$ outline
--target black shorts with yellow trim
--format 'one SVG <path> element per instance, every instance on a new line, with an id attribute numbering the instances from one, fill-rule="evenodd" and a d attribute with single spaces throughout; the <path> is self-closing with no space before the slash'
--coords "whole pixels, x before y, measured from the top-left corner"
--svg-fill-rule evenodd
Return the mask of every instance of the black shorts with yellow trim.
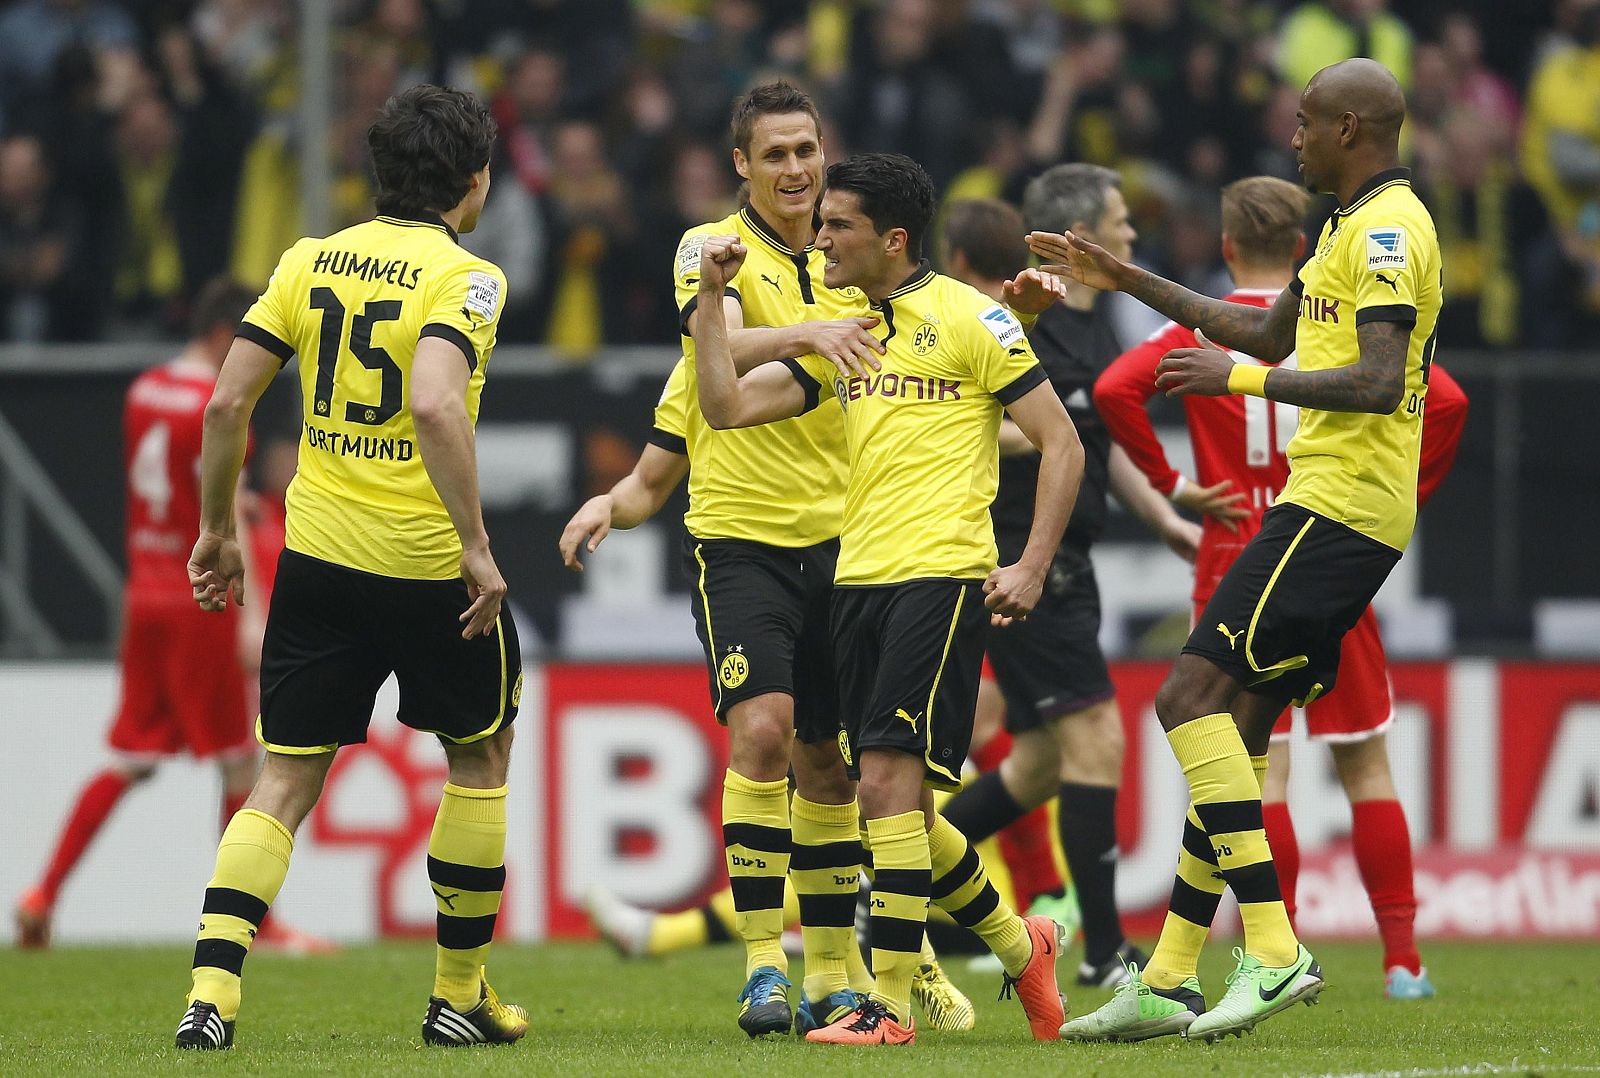
<path id="1" fill-rule="evenodd" d="M 263 644 L 258 740 L 271 752 L 311 754 L 365 741 L 378 690 L 392 672 L 399 683 L 399 721 L 452 743 L 469 743 L 491 735 L 514 720 L 520 701 L 522 677 L 518 639 L 510 611 L 504 608 L 492 633 L 464 640 L 459 616 L 471 605 L 463 580 L 413 580 L 376 575 L 287 550 L 281 554 Z"/>
<path id="2" fill-rule="evenodd" d="M 887 585 L 838 587 L 834 592 L 832 626 L 844 716 L 846 763 L 853 777 L 859 777 L 858 758 L 864 750 L 899 750 L 924 759 L 926 785 L 937 789 L 960 790 L 960 774 L 970 743 L 989 615 L 984 605 L 981 581 L 938 578 Z"/>
<path id="3" fill-rule="evenodd" d="M 840 729 L 839 698 L 829 626 L 829 606 L 839 547 L 837 539 L 808 547 L 786 548 L 737 539 L 703 539 L 688 535 L 685 554 L 695 626 L 707 661 L 712 703 L 718 719 L 725 724 L 728 709 L 745 700 L 769 693 L 783 693 L 793 698 L 796 738 L 806 744 L 836 741 Z"/>
<path id="4" fill-rule="evenodd" d="M 1219 583 L 1182 651 L 1207 659 L 1249 690 L 1267 692 L 1302 705 L 1334 689 L 1343 636 L 1355 625 L 1401 556 L 1400 552 L 1345 525 L 1290 503 L 1281 503 L 1266 512 L 1261 530 L 1246 546 Z"/>

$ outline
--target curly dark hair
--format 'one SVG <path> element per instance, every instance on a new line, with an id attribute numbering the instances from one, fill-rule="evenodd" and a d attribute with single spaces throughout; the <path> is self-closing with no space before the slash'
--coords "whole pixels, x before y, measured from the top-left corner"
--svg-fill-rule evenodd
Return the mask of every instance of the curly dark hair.
<path id="1" fill-rule="evenodd" d="M 914 261 L 922 258 L 924 242 L 935 212 L 935 196 L 934 185 L 925 170 L 911 158 L 898 154 L 862 153 L 829 166 L 826 175 L 826 189 L 854 192 L 859 196 L 863 213 L 870 219 L 876 232 L 881 235 L 893 228 L 903 228 L 907 234 L 907 252 Z"/>
<path id="2" fill-rule="evenodd" d="M 391 97 L 366 134 L 377 185 L 376 203 L 379 213 L 401 215 L 449 211 L 470 191 L 470 178 L 488 163 L 498 129 L 486 106 L 469 92 L 432 85 L 417 85 Z"/>

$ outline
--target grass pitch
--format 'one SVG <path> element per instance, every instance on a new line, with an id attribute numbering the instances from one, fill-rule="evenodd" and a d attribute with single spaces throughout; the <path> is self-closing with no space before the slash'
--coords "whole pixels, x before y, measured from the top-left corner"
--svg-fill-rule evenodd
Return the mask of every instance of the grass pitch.
<path id="1" fill-rule="evenodd" d="M 497 946 L 490 969 L 501 998 L 525 1004 L 533 1017 L 529 1037 L 512 1048 L 423 1049 L 418 1028 L 431 982 L 432 945 L 384 942 L 323 958 L 251 957 L 236 1048 L 229 1053 L 177 1053 L 171 1043 L 187 986 L 188 951 L 181 948 L 66 948 L 47 953 L 0 952 L 0 1075 L 150 1074 L 301 1075 L 471 1074 L 800 1076 L 860 1074 L 1008 1078 L 1013 1076 L 1322 1075 L 1381 1074 L 1395 1078 L 1502 1073 L 1529 1075 L 1600 1072 L 1600 949 L 1591 944 L 1549 945 L 1432 944 L 1425 951 L 1440 999 L 1403 1005 L 1382 1000 L 1375 945 L 1326 944 L 1314 947 L 1330 982 L 1319 1007 L 1295 1007 L 1244 1039 L 1208 1046 L 1169 1039 L 1128 1046 L 1032 1043 L 1018 1004 L 998 1001 L 999 976 L 968 973 L 964 957 L 947 963 L 952 977 L 977 1003 L 979 1028 L 969 1035 L 920 1031 L 914 1048 L 855 1050 L 806 1045 L 792 1037 L 750 1041 L 733 1025 L 742 964 L 737 949 L 722 947 L 649 962 L 624 962 L 600 945 Z M 1224 947 L 1214 944 L 1201 971 L 1210 1000 L 1219 997 L 1231 962 Z M 1068 987 L 1072 1013 L 1085 1013 L 1110 994 Z M 1071 950 L 1060 969 L 1070 977 Z"/>

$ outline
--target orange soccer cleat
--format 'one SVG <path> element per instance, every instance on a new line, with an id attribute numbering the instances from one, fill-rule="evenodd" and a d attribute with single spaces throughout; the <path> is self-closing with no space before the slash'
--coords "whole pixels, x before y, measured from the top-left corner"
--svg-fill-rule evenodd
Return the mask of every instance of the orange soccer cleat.
<path id="1" fill-rule="evenodd" d="M 1055 967 L 1064 941 L 1061 927 L 1048 916 L 1037 915 L 1023 918 L 1033 944 L 1033 954 L 1019 976 L 1005 975 L 1000 998 L 1010 998 L 1013 988 L 1028 1018 L 1033 1038 L 1039 1041 L 1056 1041 L 1065 1018 L 1065 1001 L 1058 987 Z"/>
<path id="2" fill-rule="evenodd" d="M 847 1045 L 910 1045 L 915 1043 L 915 1021 L 911 1019 L 902 1027 L 880 1001 L 867 996 L 855 1010 L 844 1015 L 832 1024 L 806 1033 L 806 1039 L 812 1043 Z"/>

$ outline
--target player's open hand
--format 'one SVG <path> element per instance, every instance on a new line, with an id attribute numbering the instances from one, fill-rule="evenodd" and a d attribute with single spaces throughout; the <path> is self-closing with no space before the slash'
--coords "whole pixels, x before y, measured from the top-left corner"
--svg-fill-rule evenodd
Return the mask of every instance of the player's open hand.
<path id="1" fill-rule="evenodd" d="M 881 322 L 873 315 L 812 323 L 811 351 L 832 363 L 843 377 L 869 378 L 872 373 L 881 369 L 881 363 L 877 357 L 885 352 L 884 344 L 868 331 Z"/>
<path id="2" fill-rule="evenodd" d="M 1132 268 L 1099 246 L 1071 232 L 1057 233 L 1034 231 L 1027 236 L 1028 246 L 1043 264 L 1040 268 L 1046 273 L 1063 276 L 1100 290 L 1121 290 Z"/>
<path id="3" fill-rule="evenodd" d="M 486 544 L 480 547 L 464 548 L 461 563 L 462 578 L 467 587 L 471 606 L 457 619 L 465 624 L 462 635 L 466 639 L 488 634 L 495 629 L 508 588 Z"/>
<path id="4" fill-rule="evenodd" d="M 1037 604 L 1042 594 L 1044 575 L 1028 569 L 1019 564 L 999 567 L 990 573 L 984 584 L 985 605 L 991 612 L 991 624 L 998 627 L 1008 626 L 1014 621 L 1025 620 Z"/>
<path id="5" fill-rule="evenodd" d="M 1249 519 L 1252 515 L 1251 510 L 1242 504 L 1247 498 L 1246 492 L 1234 490 L 1232 480 L 1224 479 L 1218 483 L 1205 488 L 1193 482 L 1185 482 L 1173 499 L 1176 504 L 1199 514 L 1213 517 L 1232 532 L 1238 533 L 1238 521 Z"/>
<path id="6" fill-rule="evenodd" d="M 1042 313 L 1059 300 L 1064 299 L 1066 294 L 1066 284 L 1060 276 L 1034 268 L 1028 268 L 1003 284 L 1002 301 L 1006 306 L 1019 313 L 1036 316 Z"/>
<path id="7" fill-rule="evenodd" d="M 608 493 L 590 498 L 573 516 L 564 528 L 558 544 L 565 566 L 571 570 L 581 572 L 584 568 L 579 556 L 580 550 L 592 554 L 609 533 L 612 522 L 612 498 Z"/>
<path id="8" fill-rule="evenodd" d="M 225 610 L 231 597 L 236 606 L 245 606 L 245 574 L 242 554 L 236 537 L 223 535 L 209 531 L 202 531 L 192 552 L 187 568 L 194 599 L 204 611 L 217 612 Z"/>
<path id="9" fill-rule="evenodd" d="M 708 235 L 703 238 L 701 250 L 700 273 L 700 288 L 720 291 L 725 288 L 742 266 L 747 250 L 736 235 Z"/>
<path id="10" fill-rule="evenodd" d="M 1188 395 L 1225 396 L 1229 394 L 1228 382 L 1234 363 L 1232 357 L 1217 348 L 1197 329 L 1195 334 L 1200 347 L 1175 349 L 1166 354 L 1157 366 L 1156 387 L 1170 397 Z"/>

